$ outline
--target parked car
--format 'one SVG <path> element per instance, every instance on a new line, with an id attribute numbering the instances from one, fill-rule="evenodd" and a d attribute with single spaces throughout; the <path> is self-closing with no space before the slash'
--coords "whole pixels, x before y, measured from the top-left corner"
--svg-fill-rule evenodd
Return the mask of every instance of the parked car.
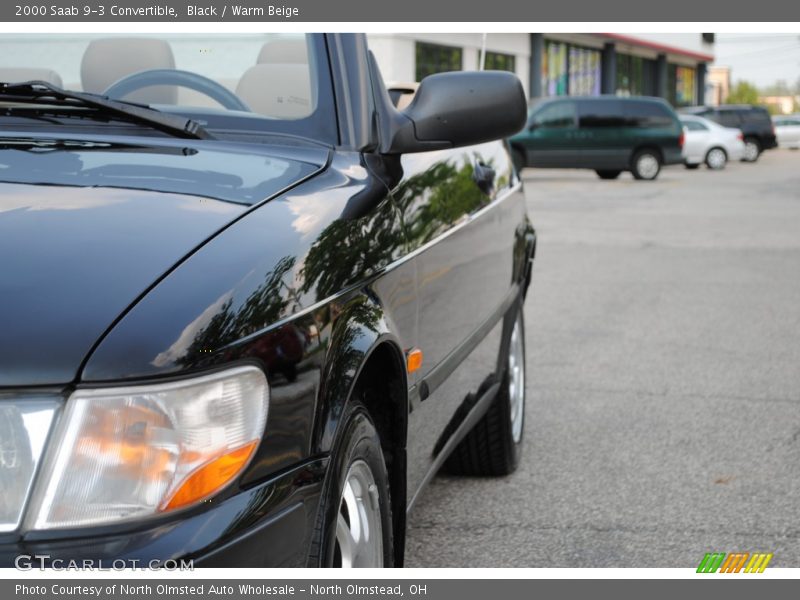
<path id="1" fill-rule="evenodd" d="M 62 53 L 56 36 L 21 40 L 15 78 L 0 84 L 0 253 L 5 257 L 0 287 L 0 566 L 10 567 L 19 555 L 47 555 L 46 563 L 76 559 L 144 566 L 191 558 L 196 566 L 401 566 L 403 561 L 406 516 L 425 484 L 441 467 L 462 474 L 501 475 L 514 471 L 520 458 L 525 414 L 525 333 L 522 310 L 536 245 L 522 189 L 504 140 L 525 125 L 526 103 L 519 79 L 507 72 L 455 72 L 426 77 L 404 111 L 394 108 L 363 34 L 313 34 L 289 39 L 284 36 L 203 37 L 201 57 L 186 38 L 72 37 Z M 86 49 L 78 64 L 26 65 L 32 46 L 68 61 L 80 44 Z"/>
<path id="2" fill-rule="evenodd" d="M 646 97 L 624 98 L 608 96 L 592 97 L 563 97 L 544 100 L 531 110 L 525 129 L 510 140 L 516 167 L 573 168 L 594 169 L 601 179 L 614 179 L 624 171 L 630 171 L 636 179 L 653 180 L 658 176 L 662 165 L 678 164 L 683 162 L 681 151 L 684 133 L 676 114 L 664 100 Z"/>
<path id="3" fill-rule="evenodd" d="M 680 119 L 685 131 L 685 141 L 683 149 L 685 164 L 687 168 L 694 169 L 704 162 L 709 169 L 723 169 L 729 160 L 739 161 L 744 153 L 743 133 L 738 129 L 725 127 L 702 117 L 685 115 L 681 115 Z"/>
<path id="4" fill-rule="evenodd" d="M 779 146 L 795 150 L 800 149 L 800 114 L 794 115 L 784 115 L 772 117 L 777 140 Z"/>
<path id="5" fill-rule="evenodd" d="M 775 131 L 768 111 L 762 107 L 747 105 L 721 105 L 716 107 L 702 106 L 688 107 L 680 109 L 680 113 L 702 116 L 723 126 L 737 128 L 742 131 L 745 145 L 744 153 L 742 160 L 746 162 L 756 162 L 763 151 L 777 147 Z"/>

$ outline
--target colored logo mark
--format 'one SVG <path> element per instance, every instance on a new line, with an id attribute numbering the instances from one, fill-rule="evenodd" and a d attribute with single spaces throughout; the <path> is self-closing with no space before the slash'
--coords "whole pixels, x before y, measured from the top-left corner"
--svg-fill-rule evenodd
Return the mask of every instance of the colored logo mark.
<path id="1" fill-rule="evenodd" d="M 773 556 L 773 553 L 731 553 L 726 555 L 726 553 L 706 553 L 699 565 L 696 572 L 699 573 L 712 573 L 716 572 L 725 573 L 763 573 Z"/>

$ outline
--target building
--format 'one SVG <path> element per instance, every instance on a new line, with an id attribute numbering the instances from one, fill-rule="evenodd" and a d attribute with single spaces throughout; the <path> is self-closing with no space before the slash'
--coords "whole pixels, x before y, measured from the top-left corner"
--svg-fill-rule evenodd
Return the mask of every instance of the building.
<path id="1" fill-rule="evenodd" d="M 781 95 L 779 96 L 760 96 L 758 99 L 759 104 L 768 107 L 773 114 L 791 114 L 795 112 L 800 105 L 800 96 L 786 95 Z"/>
<path id="2" fill-rule="evenodd" d="M 706 97 L 706 102 L 711 105 L 716 106 L 726 103 L 731 87 L 731 68 L 727 66 L 710 66 L 708 73 L 708 81 Z"/>
<path id="3" fill-rule="evenodd" d="M 509 33 L 478 34 L 474 33 L 412 34 L 376 33 L 368 34 L 369 42 L 387 82 L 411 82 L 435 72 L 479 69 L 485 42 L 484 68 L 510 70 L 519 76 L 530 99 L 562 95 L 595 95 L 600 94 L 661 96 L 676 106 L 702 104 L 705 100 L 707 66 L 713 59 L 713 34 L 688 33 L 635 35 L 606 33 L 589 34 Z"/>

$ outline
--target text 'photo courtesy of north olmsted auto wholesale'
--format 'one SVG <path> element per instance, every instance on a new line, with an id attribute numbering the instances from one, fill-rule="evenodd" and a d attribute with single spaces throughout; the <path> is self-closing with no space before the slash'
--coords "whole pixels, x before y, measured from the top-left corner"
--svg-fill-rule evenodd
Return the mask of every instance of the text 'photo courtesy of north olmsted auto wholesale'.
<path id="1" fill-rule="evenodd" d="M 0 5 L 0 598 L 12 600 L 383 600 L 394 598 L 437 600 L 604 595 L 617 598 L 789 595 L 800 568 L 800 6 L 778 2 L 713 4 L 570 0 L 561 3 L 316 1 L 52 0 Z"/>

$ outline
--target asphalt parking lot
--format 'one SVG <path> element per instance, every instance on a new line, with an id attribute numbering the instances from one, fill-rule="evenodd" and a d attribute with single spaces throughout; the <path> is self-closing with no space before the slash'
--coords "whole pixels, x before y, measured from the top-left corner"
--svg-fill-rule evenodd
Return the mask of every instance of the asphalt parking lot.
<path id="1" fill-rule="evenodd" d="M 526 445 L 520 471 L 503 479 L 435 478 L 411 514 L 406 566 L 454 567 L 696 567 L 705 552 L 774 552 L 771 566 L 800 567 L 800 152 L 778 150 L 765 153 L 757 164 L 732 164 L 723 172 L 666 168 L 656 182 L 637 182 L 625 173 L 617 181 L 601 181 L 590 171 L 527 170 L 524 175 L 530 213 L 539 233 L 538 254 L 526 310 L 528 383 Z"/>

